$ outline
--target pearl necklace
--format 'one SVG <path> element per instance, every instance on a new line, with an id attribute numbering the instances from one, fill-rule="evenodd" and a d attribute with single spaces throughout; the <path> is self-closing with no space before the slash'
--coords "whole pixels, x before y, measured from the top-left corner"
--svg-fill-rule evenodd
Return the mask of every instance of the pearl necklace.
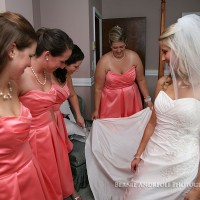
<path id="1" fill-rule="evenodd" d="M 118 58 L 115 57 L 113 53 L 112 54 L 115 61 L 120 62 L 125 58 L 126 54 L 124 53 L 123 57 L 118 59 Z"/>
<path id="2" fill-rule="evenodd" d="M 38 82 L 39 83 L 44 86 L 46 83 L 46 74 L 44 70 L 44 82 L 43 83 L 40 81 L 32 67 L 31 65 L 31 69 L 35 77 Z"/>
<path id="3" fill-rule="evenodd" d="M 6 94 L 5 94 L 2 92 L 0 92 L 0 97 L 4 98 L 3 99 L 3 100 L 7 100 L 10 99 L 11 101 L 12 97 L 11 92 L 13 91 L 11 85 L 10 81 L 9 83 L 8 81 L 8 88 L 9 92 Z"/>

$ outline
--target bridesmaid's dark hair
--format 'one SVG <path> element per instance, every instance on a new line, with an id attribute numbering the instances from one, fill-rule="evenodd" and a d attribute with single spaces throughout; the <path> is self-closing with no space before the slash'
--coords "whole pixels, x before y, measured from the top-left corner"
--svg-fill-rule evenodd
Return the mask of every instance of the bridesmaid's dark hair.
<path id="1" fill-rule="evenodd" d="M 54 57 L 56 57 L 62 55 L 65 51 L 69 49 L 73 49 L 73 42 L 71 38 L 65 32 L 60 29 L 41 28 L 39 29 L 38 29 L 36 33 L 37 33 L 38 41 L 36 51 L 36 57 L 38 57 L 45 51 L 50 51 L 51 55 Z"/>
<path id="2" fill-rule="evenodd" d="M 74 45 L 74 46 L 72 50 L 72 53 L 70 57 L 66 62 L 66 65 L 70 65 L 76 63 L 78 61 L 80 61 L 84 59 L 84 54 L 80 48 L 75 44 Z M 65 68 L 63 69 L 60 68 L 56 69 L 53 73 L 54 75 L 60 83 L 65 83 L 66 81 L 67 70 Z"/>
<path id="3" fill-rule="evenodd" d="M 80 48 L 75 44 L 74 45 L 74 49 L 73 47 L 72 53 L 70 57 L 66 62 L 66 65 L 70 65 L 76 63 L 76 62 L 84 59 L 84 54 Z"/>

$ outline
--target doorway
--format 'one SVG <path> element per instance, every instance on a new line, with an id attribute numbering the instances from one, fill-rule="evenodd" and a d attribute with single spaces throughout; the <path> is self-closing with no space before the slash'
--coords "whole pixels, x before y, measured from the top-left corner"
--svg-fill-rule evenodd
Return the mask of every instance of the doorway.
<path id="1" fill-rule="evenodd" d="M 128 43 L 127 48 L 137 52 L 141 59 L 144 67 L 145 69 L 145 64 L 146 44 L 146 17 L 134 17 L 132 18 L 121 18 L 107 19 L 103 19 L 102 22 L 102 50 L 103 54 L 104 54 L 110 51 L 109 36 L 109 30 L 113 27 L 118 25 L 119 26 L 125 30 L 127 37 Z"/>

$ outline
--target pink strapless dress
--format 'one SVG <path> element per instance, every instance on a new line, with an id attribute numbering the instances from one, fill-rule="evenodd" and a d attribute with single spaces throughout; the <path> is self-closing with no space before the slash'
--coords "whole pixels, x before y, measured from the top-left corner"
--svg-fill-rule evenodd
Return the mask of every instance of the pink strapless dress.
<path id="1" fill-rule="evenodd" d="M 72 152 L 71 151 L 73 147 L 73 143 L 69 140 L 67 131 L 65 122 L 64 121 L 63 115 L 60 110 L 60 107 L 63 102 L 68 98 L 70 94 L 69 89 L 66 83 L 62 88 L 59 84 L 53 83 L 53 87 L 55 88 L 57 92 L 57 96 L 56 103 L 54 106 L 54 110 L 56 118 L 56 119 L 61 136 L 64 142 L 66 143 L 68 152 Z"/>
<path id="2" fill-rule="evenodd" d="M 53 87 L 56 89 L 57 93 L 56 103 L 53 108 L 54 110 L 56 120 L 59 131 L 60 137 L 62 140 L 62 145 L 64 144 L 67 150 L 67 153 L 65 157 L 66 161 L 66 168 L 65 181 L 63 185 L 63 190 L 67 190 L 67 194 L 69 194 L 68 196 L 72 194 L 74 190 L 74 185 L 71 168 L 69 159 L 68 154 L 72 150 L 73 146 L 73 143 L 69 140 L 65 122 L 64 121 L 63 115 L 60 110 L 60 107 L 63 102 L 68 98 L 70 93 L 67 84 L 66 84 L 62 87 L 59 85 L 55 83 L 53 83 Z"/>
<path id="3" fill-rule="evenodd" d="M 3 200 L 49 200 L 48 194 L 43 178 L 40 168 L 37 162 L 33 157 L 30 145 L 28 141 L 28 137 L 30 129 L 31 121 L 31 116 L 29 110 L 21 104 L 21 112 L 19 117 L 0 117 L 0 180 L 0 199 Z"/>
<path id="4" fill-rule="evenodd" d="M 60 137 L 59 131 L 55 120 L 53 111 L 53 107 L 56 101 L 57 94 L 55 89 L 52 86 L 49 92 L 44 92 L 37 90 L 32 90 L 20 97 L 21 102 L 27 107 L 29 108 L 33 118 L 32 121 L 29 141 L 31 145 L 33 153 L 37 159 L 43 174 L 50 195 L 52 200 L 63 200 L 63 197 L 68 197 L 68 192 L 66 180 L 68 163 L 67 164 L 66 154 L 68 153 L 65 145 L 61 145 L 63 141 Z M 66 187 L 64 192 L 63 188 L 64 185 Z"/>
<path id="5" fill-rule="evenodd" d="M 105 84 L 102 92 L 100 108 L 99 114 L 100 118 L 115 118 L 128 117 L 142 110 L 143 106 L 142 105 L 141 97 L 137 84 L 135 83 L 136 73 L 135 66 L 133 66 L 133 67 L 123 74 L 118 74 L 111 71 L 108 71 L 107 75 L 106 76 Z"/>

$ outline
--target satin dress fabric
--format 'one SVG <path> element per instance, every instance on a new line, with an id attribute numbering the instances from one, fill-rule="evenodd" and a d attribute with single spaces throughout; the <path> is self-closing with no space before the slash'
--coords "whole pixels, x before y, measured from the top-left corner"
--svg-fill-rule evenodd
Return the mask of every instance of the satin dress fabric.
<path id="1" fill-rule="evenodd" d="M 100 106 L 99 115 L 100 118 L 112 118 L 127 117 L 132 115 L 141 110 L 142 110 L 142 104 L 141 97 L 137 84 L 135 83 L 136 75 L 136 71 L 135 66 L 133 66 L 127 71 L 123 74 L 118 74 L 114 72 L 110 71 L 107 72 L 104 87 L 102 93 Z"/>
<path id="2" fill-rule="evenodd" d="M 151 110 L 147 108 L 140 111 L 135 114 L 128 117 L 120 118 L 113 118 L 97 119 L 93 121 L 92 129 L 87 138 L 86 143 L 85 151 L 88 176 L 90 187 L 94 196 L 94 200 L 123 200 L 126 189 L 123 185 L 127 186 L 133 177 L 133 174 L 131 170 L 131 162 L 133 157 L 136 152 L 139 145 L 145 129 L 147 123 L 151 115 Z"/>
<path id="3" fill-rule="evenodd" d="M 63 190 L 67 190 L 64 192 L 68 195 L 64 197 L 70 196 L 73 193 L 74 189 L 74 185 L 71 168 L 68 153 L 72 151 L 73 145 L 73 143 L 69 140 L 66 125 L 63 116 L 63 115 L 60 110 L 60 107 L 63 102 L 68 98 L 70 94 L 68 87 L 66 83 L 62 88 L 59 84 L 53 83 L 53 87 L 56 89 L 57 93 L 56 103 L 53 107 L 55 115 L 55 119 L 57 124 L 61 140 L 61 147 L 62 145 L 65 149 L 65 155 L 66 153 L 64 160 L 65 158 L 65 174 L 63 175 L 64 181 L 63 179 L 62 184 Z"/>
<path id="4" fill-rule="evenodd" d="M 139 165 L 139 167 L 128 189 L 124 198 L 126 200 L 147 200 L 151 199 L 156 200 L 183 200 L 186 194 L 192 186 L 195 186 L 194 181 L 198 172 L 200 155 L 199 154 L 199 144 L 200 122 L 199 116 L 200 110 L 200 103 L 198 100 L 191 98 L 185 98 L 173 100 L 163 91 L 160 91 L 155 101 L 154 107 L 156 112 L 157 120 L 156 128 L 147 145 L 145 150 L 142 155 L 142 160 Z"/>
<path id="5" fill-rule="evenodd" d="M 28 139 L 30 129 L 31 121 L 31 116 L 29 110 L 21 104 L 21 111 L 18 117 L 13 116 L 7 117 L 0 117 L 0 174 L 0 200 L 28 200 L 26 199 L 34 200 L 48 200 L 49 196 L 44 182 L 43 177 L 38 164 L 34 158 L 32 152 Z"/>
<path id="6" fill-rule="evenodd" d="M 73 143 L 69 140 L 65 122 L 63 116 L 62 112 L 60 111 L 60 107 L 63 102 L 66 101 L 70 94 L 69 89 L 66 83 L 62 88 L 59 84 L 53 83 L 53 87 L 56 89 L 57 93 L 56 104 L 54 106 L 54 110 L 56 118 L 56 121 L 58 125 L 60 134 L 63 140 L 66 144 L 66 145 L 68 152 L 72 152 L 71 151 L 73 147 Z"/>
<path id="7" fill-rule="evenodd" d="M 55 116 L 53 111 L 53 107 L 56 103 L 57 93 L 54 87 L 51 86 L 50 92 L 45 92 L 38 90 L 29 90 L 25 95 L 20 96 L 20 100 L 25 106 L 29 108 L 32 116 L 32 120 L 29 141 L 31 145 L 32 150 L 39 164 L 48 189 L 50 195 L 52 200 L 62 200 L 67 194 L 67 188 L 63 192 L 63 181 L 66 176 L 66 171 L 65 167 L 66 155 L 62 143 L 57 125 L 55 121 Z"/>

